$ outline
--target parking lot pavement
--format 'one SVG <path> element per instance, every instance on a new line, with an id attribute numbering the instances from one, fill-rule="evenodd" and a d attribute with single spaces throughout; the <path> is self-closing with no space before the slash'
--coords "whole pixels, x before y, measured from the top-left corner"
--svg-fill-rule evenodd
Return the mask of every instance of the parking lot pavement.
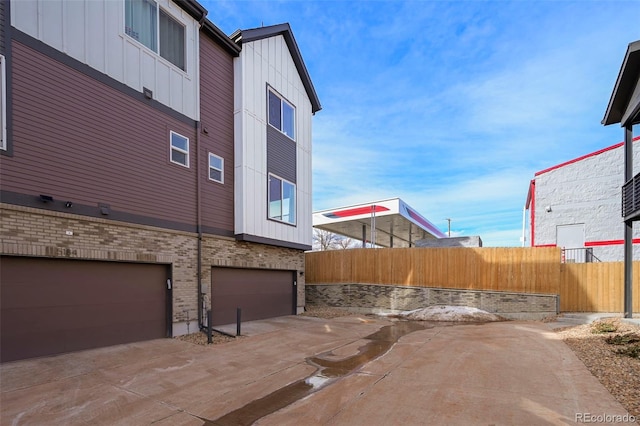
<path id="1" fill-rule="evenodd" d="M 233 424 L 290 425 L 487 424 L 579 424 L 589 416 L 620 416 L 608 418 L 624 420 L 627 413 L 591 374 L 564 343 L 544 324 L 533 322 L 511 322 L 448 326 L 421 323 L 409 326 L 388 319 L 352 316 L 328 320 L 294 316 L 243 324 L 247 337 L 229 343 L 205 347 L 169 338 L 4 364 L 0 365 L 0 424 L 106 424 L 215 425 Z"/>

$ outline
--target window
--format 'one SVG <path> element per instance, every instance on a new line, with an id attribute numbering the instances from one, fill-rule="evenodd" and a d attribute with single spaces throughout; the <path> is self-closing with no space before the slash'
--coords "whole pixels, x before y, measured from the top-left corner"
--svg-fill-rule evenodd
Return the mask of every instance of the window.
<path id="1" fill-rule="evenodd" d="M 7 143 L 6 120 L 6 91 L 5 60 L 4 56 L 0 55 L 0 134 L 1 138 L 0 143 L 0 149 L 5 150 L 7 149 Z"/>
<path id="2" fill-rule="evenodd" d="M 295 110 L 293 106 L 283 99 L 278 96 L 274 91 L 268 90 L 268 120 L 271 125 L 295 141 Z"/>
<path id="3" fill-rule="evenodd" d="M 224 159 L 216 155 L 209 153 L 209 179 L 220 183 L 224 183 L 224 176 L 223 172 L 224 166 Z"/>
<path id="4" fill-rule="evenodd" d="M 185 71 L 185 27 L 158 6 L 154 0 L 125 0 L 125 33 L 129 36 L 155 52 L 181 69 Z"/>
<path id="5" fill-rule="evenodd" d="M 268 182 L 268 218 L 292 224 L 296 223 L 295 211 L 296 205 L 295 199 L 296 197 L 296 186 L 289 182 L 274 175 L 269 175 Z"/>
<path id="6" fill-rule="evenodd" d="M 189 167 L 189 139 L 172 131 L 170 133 L 171 152 L 170 155 L 171 162 L 182 165 L 182 166 Z"/>

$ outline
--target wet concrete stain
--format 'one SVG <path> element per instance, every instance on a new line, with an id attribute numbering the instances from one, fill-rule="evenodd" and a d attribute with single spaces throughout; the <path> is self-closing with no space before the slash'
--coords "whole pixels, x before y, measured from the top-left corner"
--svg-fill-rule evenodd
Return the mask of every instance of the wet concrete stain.
<path id="1" fill-rule="evenodd" d="M 340 378 L 344 377 L 365 364 L 385 354 L 401 337 L 416 331 L 435 327 L 436 323 L 420 321 L 399 321 L 387 326 L 362 339 L 370 341 L 360 347 L 355 355 L 335 360 L 330 358 L 336 358 L 332 350 L 306 359 L 306 362 L 318 368 L 314 374 L 304 379 L 293 383 L 252 402 L 217 419 L 211 420 L 201 418 L 204 422 L 204 426 L 232 426 L 251 425 L 256 421 L 314 393 Z M 438 322 L 438 326 L 453 325 L 449 323 Z"/>

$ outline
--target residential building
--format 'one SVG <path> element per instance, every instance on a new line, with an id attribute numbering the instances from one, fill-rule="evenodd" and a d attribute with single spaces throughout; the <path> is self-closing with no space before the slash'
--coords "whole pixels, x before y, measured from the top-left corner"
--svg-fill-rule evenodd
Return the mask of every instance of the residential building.
<path id="1" fill-rule="evenodd" d="M 206 310 L 213 311 L 212 326 L 235 322 L 240 307 L 243 321 L 297 313 L 304 308 L 304 250 L 311 249 L 311 121 L 321 106 L 289 24 L 239 31 L 229 38 L 207 18 L 207 11 L 195 0 L 39 0 L 27 1 L 0 1 L 0 58 L 2 66 L 2 144 L 0 152 L 0 203 L 2 242 L 0 262 L 2 361 L 182 334 L 207 326 Z"/>

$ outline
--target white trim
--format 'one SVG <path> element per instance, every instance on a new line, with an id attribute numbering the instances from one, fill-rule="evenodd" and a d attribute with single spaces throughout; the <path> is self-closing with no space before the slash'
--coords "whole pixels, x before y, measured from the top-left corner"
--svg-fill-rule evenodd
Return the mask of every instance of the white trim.
<path id="1" fill-rule="evenodd" d="M 182 135 L 174 131 L 170 131 L 170 147 L 169 158 L 171 163 L 177 164 L 183 167 L 190 168 L 189 142 L 189 138 Z M 173 134 L 186 140 L 187 150 L 182 149 L 173 145 Z M 172 155 L 174 150 L 178 152 L 186 155 L 186 164 L 179 162 L 173 160 Z"/>
<path id="2" fill-rule="evenodd" d="M 208 179 L 214 182 L 221 183 L 219 184 L 224 184 L 224 158 L 209 152 L 208 161 Z M 211 158 L 214 157 L 220 160 L 221 162 L 221 167 L 219 170 L 217 167 L 213 167 L 211 164 Z M 213 179 L 211 177 L 211 169 L 215 170 L 220 171 L 221 176 L 221 180 Z"/>
<path id="3" fill-rule="evenodd" d="M 0 118 L 1 132 L 0 149 L 5 150 L 7 149 L 7 128 L 6 124 L 7 120 L 6 103 L 6 74 L 5 57 L 2 55 L 0 55 L 0 104 Z"/>

